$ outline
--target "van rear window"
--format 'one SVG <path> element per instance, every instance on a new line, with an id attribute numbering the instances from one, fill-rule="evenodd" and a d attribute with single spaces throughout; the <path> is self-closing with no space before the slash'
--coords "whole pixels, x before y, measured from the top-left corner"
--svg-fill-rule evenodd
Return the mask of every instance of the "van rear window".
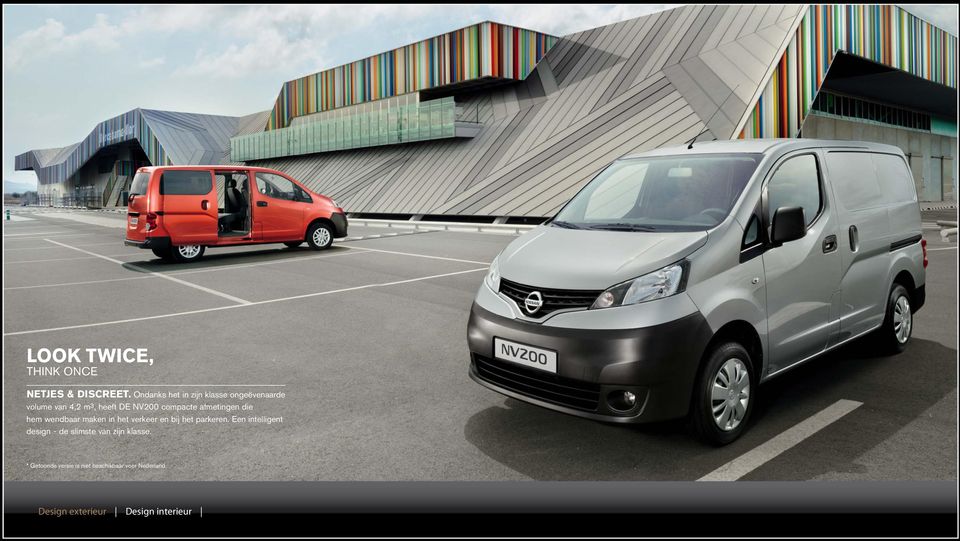
<path id="1" fill-rule="evenodd" d="M 905 161 L 899 156 L 887 154 L 874 154 L 873 158 L 876 166 L 880 188 L 892 202 L 917 201 L 917 194 L 913 176 Z"/>
<path id="2" fill-rule="evenodd" d="M 212 188 L 212 178 L 210 172 L 206 171 L 166 171 L 162 173 L 160 188 L 160 193 L 166 195 L 204 195 L 209 194 Z"/>
<path id="3" fill-rule="evenodd" d="M 130 188 L 129 193 L 131 195 L 143 195 L 147 193 L 147 189 L 150 176 L 150 173 L 140 172 L 135 175 Z"/>

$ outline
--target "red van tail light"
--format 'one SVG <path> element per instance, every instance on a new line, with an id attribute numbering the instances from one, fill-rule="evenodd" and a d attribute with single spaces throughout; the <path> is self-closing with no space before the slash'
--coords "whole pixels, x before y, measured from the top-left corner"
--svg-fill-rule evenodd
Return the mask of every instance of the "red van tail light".
<path id="1" fill-rule="evenodd" d="M 158 227 L 158 214 L 152 212 L 148 212 L 146 216 L 146 231 L 152 231 Z"/>
<path id="2" fill-rule="evenodd" d="M 928 264 L 927 241 L 926 239 L 921 239 L 921 243 L 923 256 L 923 268 L 927 268 Z"/>

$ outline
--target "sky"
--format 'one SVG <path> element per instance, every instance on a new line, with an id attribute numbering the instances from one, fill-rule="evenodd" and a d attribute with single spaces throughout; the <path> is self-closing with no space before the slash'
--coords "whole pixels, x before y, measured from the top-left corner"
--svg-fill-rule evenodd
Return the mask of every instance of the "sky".
<path id="1" fill-rule="evenodd" d="M 33 172 L 14 172 L 14 156 L 31 149 L 61 147 L 81 140 L 101 121 L 138 107 L 237 116 L 270 109 L 283 82 L 488 19 L 557 35 L 563 35 L 666 9 L 674 5 L 600 4 L 323 5 L 169 5 L 3 6 L 3 180 L 36 185 Z M 919 5 L 903 7 L 953 33 L 957 34 L 957 7 L 953 5 Z"/>

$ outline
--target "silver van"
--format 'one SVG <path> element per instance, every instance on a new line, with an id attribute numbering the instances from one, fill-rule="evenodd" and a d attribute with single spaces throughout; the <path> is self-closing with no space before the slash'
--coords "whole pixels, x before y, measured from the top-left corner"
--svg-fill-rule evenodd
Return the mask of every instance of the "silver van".
<path id="1" fill-rule="evenodd" d="M 902 351 L 911 337 L 913 314 L 924 304 L 926 253 L 916 189 L 903 153 L 896 147 L 864 142 L 785 139 L 714 142 L 662 149 L 617 159 L 587 184 L 553 219 L 512 241 L 492 263 L 472 307 L 468 328 L 471 376 L 476 382 L 510 397 L 569 414 L 607 422 L 636 423 L 688 416 L 699 437 L 718 446 L 731 442 L 743 432 L 756 402 L 758 385 L 795 366 L 870 332 L 892 352 Z"/>

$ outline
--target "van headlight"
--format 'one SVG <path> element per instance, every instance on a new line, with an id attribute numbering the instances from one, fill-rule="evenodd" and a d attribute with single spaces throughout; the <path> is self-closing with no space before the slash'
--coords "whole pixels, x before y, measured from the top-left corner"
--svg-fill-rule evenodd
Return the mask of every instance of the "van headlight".
<path id="1" fill-rule="evenodd" d="M 614 286 L 603 292 L 594 302 L 590 309 L 596 309 L 635 304 L 668 297 L 683 291 L 685 286 L 689 263 L 685 260 L 650 273 Z"/>
<path id="2" fill-rule="evenodd" d="M 499 256 L 497 256 L 493 261 L 485 277 L 485 282 L 493 291 L 498 292 L 500 283 Z"/>

